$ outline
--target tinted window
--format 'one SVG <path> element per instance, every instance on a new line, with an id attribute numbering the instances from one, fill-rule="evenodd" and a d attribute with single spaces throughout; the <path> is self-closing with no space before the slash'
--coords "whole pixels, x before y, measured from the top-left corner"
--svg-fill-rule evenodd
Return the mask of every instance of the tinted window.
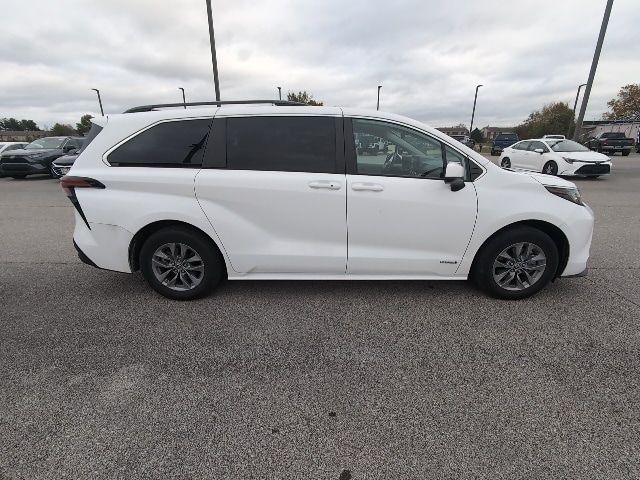
<path id="1" fill-rule="evenodd" d="M 146 166 L 169 167 L 185 167 L 200 166 L 202 162 L 203 152 L 210 129 L 211 119 L 193 120 L 172 121 L 161 123 L 150 128 L 135 136 L 111 152 L 108 157 L 109 163 L 114 166 Z M 91 132 L 86 140 L 90 141 Z"/>
<path id="2" fill-rule="evenodd" d="M 228 118 L 227 123 L 227 168 L 243 170 L 288 171 L 336 173 L 336 156 L 335 119 L 331 117 L 297 117 L 260 117 Z"/>
<path id="3" fill-rule="evenodd" d="M 444 162 L 442 144 L 434 138 L 411 129 L 394 124 L 378 121 L 354 119 L 353 124 L 354 137 L 357 159 L 357 173 L 369 175 L 443 178 Z"/>

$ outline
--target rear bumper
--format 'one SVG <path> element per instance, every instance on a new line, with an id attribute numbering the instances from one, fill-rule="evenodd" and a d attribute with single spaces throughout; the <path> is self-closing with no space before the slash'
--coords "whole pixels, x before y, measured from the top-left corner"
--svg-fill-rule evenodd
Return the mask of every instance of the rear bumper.
<path id="1" fill-rule="evenodd" d="M 92 266 L 103 269 L 127 273 L 131 273 L 128 255 L 133 234 L 123 228 L 113 225 L 94 223 L 89 223 L 90 229 L 76 210 L 75 214 L 76 218 L 73 241 L 81 261 Z"/>

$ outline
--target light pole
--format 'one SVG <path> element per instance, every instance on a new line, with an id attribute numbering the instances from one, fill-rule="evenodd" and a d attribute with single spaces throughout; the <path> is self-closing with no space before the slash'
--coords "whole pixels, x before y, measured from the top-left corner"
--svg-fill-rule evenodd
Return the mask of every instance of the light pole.
<path id="1" fill-rule="evenodd" d="M 380 91 L 382 87 L 381 85 L 378 85 L 377 90 L 377 105 L 376 110 L 379 110 L 380 100 Z"/>
<path id="2" fill-rule="evenodd" d="M 577 105 L 578 99 L 580 94 L 581 88 L 587 85 L 586 83 L 584 84 L 580 84 L 578 87 L 577 93 L 575 99 L 573 110 L 573 118 L 575 121 L 575 116 Z M 569 130 L 567 134 L 568 137 L 571 133 L 571 129 L 569 125 Z"/>
<path id="3" fill-rule="evenodd" d="M 209 32 L 211 51 L 212 61 L 214 80 L 214 84 L 216 97 L 216 101 L 220 102 L 220 95 L 218 73 L 217 60 L 216 53 L 214 32 L 212 14 L 211 0 L 206 0 L 207 11 L 209 28 Z"/>
<path id="4" fill-rule="evenodd" d="M 608 0 L 605 9 L 599 35 L 596 46 L 588 79 L 579 114 L 577 119 L 573 136 L 573 140 L 577 141 L 582 128 L 584 117 L 595 75 L 604 38 L 608 24 L 613 2 L 613 0 Z"/>
<path id="5" fill-rule="evenodd" d="M 101 99 L 100 92 L 98 89 L 94 88 L 90 89 L 94 91 L 98 94 L 97 95 L 98 99 L 101 113 L 102 116 L 104 116 L 104 113 L 102 104 Z"/>
<path id="6" fill-rule="evenodd" d="M 479 88 L 483 86 L 484 85 L 477 85 L 475 90 L 475 94 L 473 108 L 470 126 L 469 132 L 470 136 L 473 129 L 473 125 L 475 113 L 477 99 L 478 93 Z"/>
<path id="7" fill-rule="evenodd" d="M 279 95 L 279 99 L 282 100 L 281 91 L 281 87 L 279 86 L 277 87 Z"/>
<path id="8" fill-rule="evenodd" d="M 178 87 L 178 89 L 182 91 L 182 95 L 183 99 L 184 109 L 186 109 L 186 102 L 185 95 L 185 91 L 183 87 Z"/>

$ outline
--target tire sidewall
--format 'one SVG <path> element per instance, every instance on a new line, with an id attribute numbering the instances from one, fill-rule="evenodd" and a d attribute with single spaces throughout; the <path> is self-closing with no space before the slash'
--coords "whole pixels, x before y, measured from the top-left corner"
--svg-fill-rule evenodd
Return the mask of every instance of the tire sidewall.
<path id="1" fill-rule="evenodd" d="M 210 240 L 199 233 L 191 230 L 180 228 L 166 228 L 154 233 L 146 240 L 141 249 L 139 259 L 140 268 L 145 278 L 152 288 L 165 297 L 177 300 L 189 300 L 199 298 L 208 294 L 222 280 L 224 271 L 222 261 Z M 167 243 L 182 243 L 188 246 L 198 253 L 203 260 L 204 268 L 204 277 L 199 285 L 192 290 L 184 291 L 175 291 L 163 285 L 158 281 L 153 273 L 151 259 L 157 248 Z"/>
<path id="2" fill-rule="evenodd" d="M 509 158 L 507 157 L 501 161 L 501 167 L 504 168 L 511 168 L 511 162 Z M 508 162 L 508 166 L 503 164 L 505 163 L 503 162 Z"/>
<path id="3" fill-rule="evenodd" d="M 546 286 L 555 276 L 559 262 L 559 255 L 557 247 L 551 238 L 545 233 L 532 227 L 524 226 L 507 230 L 497 235 L 488 242 L 479 253 L 472 274 L 477 284 L 493 297 L 510 300 L 525 298 L 535 294 Z M 493 265 L 496 258 L 506 247 L 521 242 L 527 242 L 534 243 L 542 249 L 546 257 L 546 269 L 542 276 L 535 284 L 521 291 L 510 291 L 499 286 L 493 278 Z"/>

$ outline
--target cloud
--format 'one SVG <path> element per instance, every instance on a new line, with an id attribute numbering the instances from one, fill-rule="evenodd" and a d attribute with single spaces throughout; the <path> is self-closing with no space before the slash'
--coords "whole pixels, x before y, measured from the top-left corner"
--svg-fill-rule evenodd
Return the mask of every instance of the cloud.
<path id="1" fill-rule="evenodd" d="M 509 125 L 522 121 L 533 110 L 553 101 L 573 102 L 577 85 L 586 81 L 604 7 L 601 0 L 523 0 L 506 4 L 502 1 L 395 0 L 310 1 L 274 0 L 261 2 L 213 0 L 222 99 L 276 98 L 278 85 L 285 91 L 308 90 L 328 104 L 375 109 L 377 85 L 382 85 L 381 109 L 408 115 L 436 126 L 469 122 L 475 85 L 481 83 L 475 125 Z M 94 88 L 100 88 L 106 112 L 118 112 L 137 104 L 181 101 L 180 85 L 186 89 L 187 100 L 212 100 L 213 89 L 206 11 L 204 1 L 111 0 L 107 2 L 60 0 L 53 2 L 14 2 L 10 10 L 3 12 L 3 40 L 0 45 L 0 115 L 34 119 L 42 125 L 57 122 L 75 123 L 83 113 L 99 114 Z M 599 118 L 620 87 L 640 79 L 640 62 L 634 52 L 640 38 L 638 0 L 619 0 L 615 2 L 586 118 Z"/>

